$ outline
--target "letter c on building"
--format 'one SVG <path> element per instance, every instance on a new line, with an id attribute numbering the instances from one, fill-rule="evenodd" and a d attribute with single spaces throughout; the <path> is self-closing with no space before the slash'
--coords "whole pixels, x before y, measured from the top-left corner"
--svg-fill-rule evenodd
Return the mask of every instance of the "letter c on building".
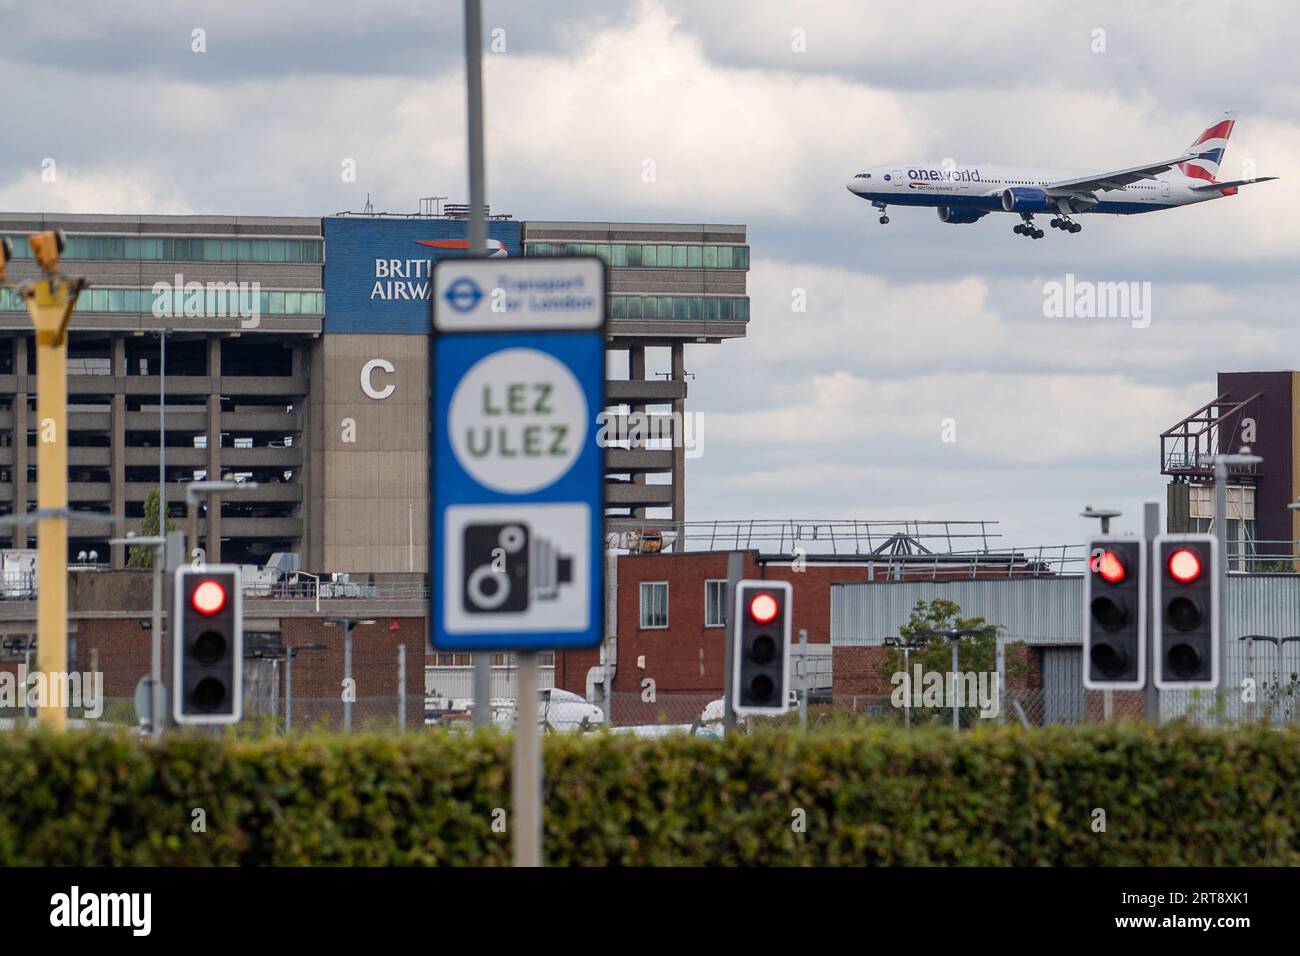
<path id="1" fill-rule="evenodd" d="M 370 398 L 378 400 L 387 399 L 395 390 L 395 384 L 387 384 L 378 390 L 372 382 L 374 370 L 378 369 L 390 374 L 394 373 L 395 369 L 391 362 L 381 359 L 372 359 L 363 366 L 360 379 L 362 391 Z"/>

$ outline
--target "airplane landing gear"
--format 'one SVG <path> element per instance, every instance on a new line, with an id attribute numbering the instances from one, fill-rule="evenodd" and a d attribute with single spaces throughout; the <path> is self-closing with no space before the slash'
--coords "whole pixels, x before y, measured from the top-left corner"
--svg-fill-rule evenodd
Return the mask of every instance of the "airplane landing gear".
<path id="1" fill-rule="evenodd" d="M 1072 234 L 1080 232 L 1082 228 L 1081 224 L 1075 223 L 1067 217 L 1059 217 L 1051 220 L 1049 225 L 1053 228 L 1058 228 L 1064 231 Z"/>
<path id="2" fill-rule="evenodd" d="M 879 223 L 883 225 L 888 224 L 890 220 L 887 214 L 887 209 L 886 204 L 878 202 L 873 202 L 872 205 L 880 211 Z"/>
<path id="3" fill-rule="evenodd" d="M 1043 238 L 1045 234 L 1043 230 L 1037 228 L 1033 223 L 1032 215 L 1028 214 L 1022 214 L 1023 222 L 1013 227 L 1013 231 L 1017 234 L 1035 239 L 1039 239 Z"/>

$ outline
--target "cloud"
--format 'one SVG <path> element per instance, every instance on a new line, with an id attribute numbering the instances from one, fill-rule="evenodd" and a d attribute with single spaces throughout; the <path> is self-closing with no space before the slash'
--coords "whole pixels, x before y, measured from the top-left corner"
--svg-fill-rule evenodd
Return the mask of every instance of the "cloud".
<path id="1" fill-rule="evenodd" d="M 753 254 L 749 337 L 687 350 L 692 408 L 707 414 L 705 457 L 687 464 L 689 517 L 810 515 L 1000 518 L 1018 542 L 1077 540 L 1094 529 L 1075 515 L 1084 503 L 1119 505 L 1136 523 L 1143 498 L 1163 496 L 1154 454 L 1159 431 L 1210 398 L 1216 370 L 1278 368 L 1300 353 L 1293 263 L 1300 251 L 1300 64 L 1289 50 L 1300 13 L 1280 0 L 1241 7 L 1203 2 L 929 4 L 923 17 L 851 2 L 628 0 L 489 3 L 483 28 L 504 50 L 484 53 L 489 202 L 519 218 L 747 223 Z M 7 5 L 0 75 L 16 134 L 0 139 L 0 207 L 28 211 L 320 215 L 345 210 L 413 211 L 420 196 L 467 197 L 460 5 L 381 0 L 363 6 L 325 1 L 188 3 L 129 0 L 54 19 L 38 5 Z M 893 210 L 887 227 L 843 183 L 865 165 L 946 158 L 1102 169 L 1171 157 L 1226 108 L 1242 112 L 1222 172 L 1283 178 L 1195 208 L 1134 217 L 1082 217 L 1084 232 L 1032 242 L 1013 235 L 1009 215 L 960 226 L 940 224 L 932 210 Z M 1118 319 L 1055 319 L 1043 316 L 1044 286 L 1067 279 L 1150 283 L 1154 313 L 1149 329 Z M 206 30 L 207 53 L 191 51 L 193 28 Z M 56 183 L 40 178 L 44 158 L 57 161 Z M 943 419 L 955 419 L 957 442 L 942 442 Z M 1095 29 L 1105 29 L 1106 51 L 1094 53 Z M 791 310 L 799 289 L 807 310 Z"/>

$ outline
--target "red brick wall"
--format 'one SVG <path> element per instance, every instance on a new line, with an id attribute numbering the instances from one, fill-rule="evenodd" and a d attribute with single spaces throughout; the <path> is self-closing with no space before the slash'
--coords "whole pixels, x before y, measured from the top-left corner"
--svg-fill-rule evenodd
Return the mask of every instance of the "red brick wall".
<path id="1" fill-rule="evenodd" d="M 420 727 L 423 720 L 425 648 L 426 644 L 424 618 L 380 618 L 371 625 L 359 624 L 353 628 L 353 676 L 356 683 L 356 700 L 353 707 L 353 727 L 363 727 L 367 716 L 395 722 L 397 685 L 397 645 L 406 644 L 407 728 Z M 322 715 L 332 727 L 341 722 L 344 645 L 343 630 L 314 618 L 283 618 L 280 623 L 286 647 L 315 642 L 327 645 L 323 650 L 301 651 L 295 658 L 293 668 L 294 726 L 302 729 Z M 136 618 L 80 619 L 77 624 L 75 670 L 91 672 L 96 664 L 103 674 L 105 697 L 132 701 L 138 681 L 151 670 L 151 632 L 141 627 L 141 619 Z M 170 641 L 165 633 L 162 647 L 164 681 L 170 685 Z M 0 662 L 0 669 L 16 672 L 20 660 Z"/>
<path id="2" fill-rule="evenodd" d="M 729 551 L 676 554 L 623 555 L 618 559 L 618 666 L 614 689 L 616 693 L 641 693 L 643 677 L 654 677 L 658 691 L 722 695 L 725 629 L 704 627 L 705 580 L 727 578 Z M 744 552 L 743 578 L 790 581 L 794 592 L 793 640 L 801 628 L 808 630 L 809 643 L 829 643 L 831 584 L 869 581 L 886 573 L 885 567 L 870 568 L 865 562 L 830 564 L 807 561 L 799 572 L 788 563 L 760 563 L 755 552 Z M 556 686 L 585 695 L 587 673 L 599 660 L 598 651 L 562 652 L 556 655 Z M 669 609 L 667 630 L 640 628 L 640 583 L 668 581 Z M 916 566 L 903 576 L 930 578 L 936 574 L 932 566 Z M 965 565 L 945 573 L 941 565 L 938 577 L 970 577 Z M 992 569 L 979 577 L 1005 576 Z M 834 659 L 838 689 L 839 648 Z M 644 667 L 637 663 L 644 656 Z"/>
<path id="3" fill-rule="evenodd" d="M 76 635 L 76 654 L 75 669 L 84 672 L 93 671 L 95 663 L 104 675 L 103 691 L 106 698 L 122 698 L 133 701 L 138 680 L 150 673 L 152 654 L 152 632 L 141 626 L 141 619 L 116 619 L 80 620 Z M 164 632 L 162 663 L 164 675 L 170 672 L 170 648 Z M 170 678 L 164 676 L 164 683 L 170 684 Z"/>
<path id="4" fill-rule="evenodd" d="M 394 721 L 398 684 L 398 644 L 406 644 L 406 725 L 410 730 L 423 725 L 425 638 L 424 618 L 380 618 L 373 624 L 356 624 L 352 631 L 352 668 L 356 697 L 353 706 L 353 728 L 363 727 L 368 719 Z M 332 727 L 341 723 L 343 710 L 344 628 L 326 625 L 320 618 L 281 618 L 281 632 L 286 648 L 311 643 L 325 643 L 326 649 L 300 651 L 295 657 L 292 672 L 295 728 L 303 728 L 321 721 Z"/>

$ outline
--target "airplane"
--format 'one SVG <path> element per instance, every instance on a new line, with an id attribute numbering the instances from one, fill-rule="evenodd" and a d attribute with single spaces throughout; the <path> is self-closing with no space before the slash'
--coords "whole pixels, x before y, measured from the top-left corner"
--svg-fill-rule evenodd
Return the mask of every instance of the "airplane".
<path id="1" fill-rule="evenodd" d="M 893 164 L 874 167 L 851 178 L 847 189 L 880 210 L 880 224 L 889 223 L 888 205 L 935 207 L 942 223 L 971 224 L 993 211 L 1018 214 L 1022 221 L 1012 229 L 1016 234 L 1039 240 L 1046 234 L 1033 223 L 1035 213 L 1051 214 L 1050 227 L 1077 234 L 1083 227 L 1072 217 L 1083 214 L 1127 215 L 1152 212 L 1235 195 L 1240 186 L 1277 179 L 1273 176 L 1218 182 L 1215 178 L 1237 115 L 1229 112 L 1208 128 L 1181 155 L 1163 161 L 1107 172 L 955 163 Z"/>

